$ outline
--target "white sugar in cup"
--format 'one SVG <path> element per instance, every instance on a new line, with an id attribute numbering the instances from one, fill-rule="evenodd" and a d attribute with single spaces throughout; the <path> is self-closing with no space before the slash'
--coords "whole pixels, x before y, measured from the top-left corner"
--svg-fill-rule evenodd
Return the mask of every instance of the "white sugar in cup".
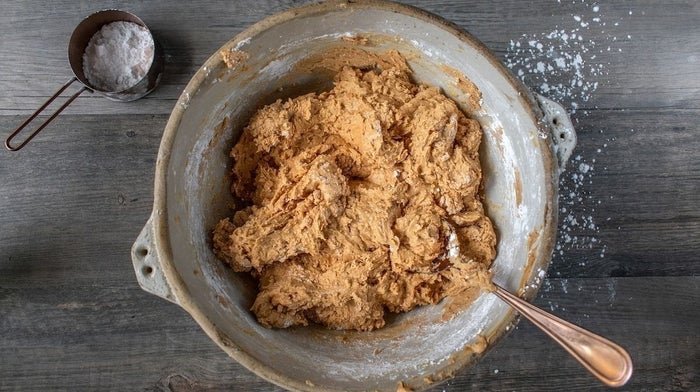
<path id="1" fill-rule="evenodd" d="M 136 16 L 128 12 L 119 10 L 103 10 L 86 17 L 76 28 L 69 43 L 69 61 L 77 79 L 92 90 L 110 99 L 118 101 L 130 101 L 143 97 L 154 89 L 160 81 L 164 65 L 162 49 L 144 22 Z"/>
<path id="2" fill-rule="evenodd" d="M 153 61 L 154 51 L 154 40 L 147 28 L 133 22 L 125 21 L 116 21 L 102 26 L 91 38 L 83 54 L 83 71 L 88 82 L 97 89 L 104 91 L 117 92 L 126 90 L 137 84 L 147 73 Z"/>

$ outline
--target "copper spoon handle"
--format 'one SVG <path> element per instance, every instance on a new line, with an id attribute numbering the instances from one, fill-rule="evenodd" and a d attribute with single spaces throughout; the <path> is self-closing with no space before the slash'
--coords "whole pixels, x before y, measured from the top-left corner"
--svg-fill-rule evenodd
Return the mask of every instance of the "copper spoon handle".
<path id="1" fill-rule="evenodd" d="M 632 361 L 628 353 L 620 346 L 602 337 L 548 313 L 515 296 L 496 284 L 494 294 L 514 308 L 551 337 L 558 343 L 596 377 L 608 386 L 616 387 L 624 385 L 631 377 L 633 369 Z"/>

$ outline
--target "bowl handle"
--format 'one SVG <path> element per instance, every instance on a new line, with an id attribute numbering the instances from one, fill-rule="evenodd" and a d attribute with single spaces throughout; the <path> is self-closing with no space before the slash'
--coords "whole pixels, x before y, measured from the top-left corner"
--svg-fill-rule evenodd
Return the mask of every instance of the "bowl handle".
<path id="1" fill-rule="evenodd" d="M 138 283 L 143 290 L 177 304 L 178 303 L 165 276 L 156 248 L 155 237 L 153 230 L 153 216 L 151 216 L 142 230 L 132 247 L 131 252 L 132 260 Z"/>
<path id="2" fill-rule="evenodd" d="M 577 135 L 572 123 L 565 109 L 559 104 L 537 93 L 536 97 L 540 107 L 544 114 L 544 120 L 551 134 L 554 147 L 554 151 L 557 156 L 559 165 L 559 173 L 563 172 L 577 142 Z"/>

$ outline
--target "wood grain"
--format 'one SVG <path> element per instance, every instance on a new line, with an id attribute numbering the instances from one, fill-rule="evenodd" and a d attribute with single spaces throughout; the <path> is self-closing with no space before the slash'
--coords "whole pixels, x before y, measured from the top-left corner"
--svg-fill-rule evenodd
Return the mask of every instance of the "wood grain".
<path id="1" fill-rule="evenodd" d="M 4 272 L 0 288 L 0 306 L 4 312 L 0 342 L 4 350 L 0 378 L 0 387 L 11 389 L 31 386 L 36 389 L 93 390 L 97 389 L 194 391 L 207 390 L 277 390 L 243 369 L 216 347 L 184 312 L 175 306 L 143 292 L 133 283 L 128 285 L 130 270 L 121 279 L 93 284 L 86 282 L 67 285 L 60 281 L 30 288 L 5 288 L 8 278 Z M 700 277 L 652 277 L 648 278 L 595 278 L 547 280 L 535 304 L 612 339 L 627 348 L 635 362 L 635 374 L 630 384 L 621 390 L 637 391 L 653 385 L 655 390 L 685 390 L 700 385 L 697 370 L 700 318 L 693 310 L 700 291 Z M 479 363 L 448 383 L 434 389 L 460 391 L 465 389 L 555 391 L 564 388 L 580 391 L 602 390 L 597 381 L 542 333 L 523 320 L 514 331 Z"/>
<path id="2" fill-rule="evenodd" d="M 4 4 L 0 17 L 0 131 L 14 128 L 72 74 L 66 59 L 67 40 L 79 20 L 96 10 L 116 7 L 133 11 L 147 22 L 166 49 L 168 66 L 161 86 L 152 94 L 134 103 L 115 103 L 93 95 L 83 96 L 20 153 L 0 152 L 0 390 L 141 391 L 280 391 L 228 358 L 183 310 L 138 288 L 128 251 L 150 213 L 153 200 L 153 173 L 162 130 L 180 93 L 200 64 L 228 39 L 259 20 L 303 1 L 101 1 L 87 2 L 34 0 Z M 579 143 L 560 182 L 560 246 L 535 304 L 623 344 L 631 353 L 637 370 L 624 391 L 699 391 L 700 321 L 696 303 L 700 295 L 700 138 L 700 33 L 698 1 L 641 1 L 597 2 L 605 27 L 579 30 L 602 51 L 586 65 L 604 67 L 599 86 L 572 116 L 578 132 Z M 599 384 L 542 333 L 524 321 L 477 365 L 432 391 L 516 391 L 604 390 Z M 574 17 L 594 18 L 593 1 L 438 1 L 407 1 L 444 17 L 471 32 L 504 59 L 515 55 L 510 43 L 577 26 Z M 523 77 L 530 87 L 538 91 L 537 74 Z M 552 81 L 565 81 L 573 75 L 564 73 Z M 562 102 L 569 108 L 573 99 L 564 96 Z M 603 44 L 622 50 L 607 51 Z"/>
<path id="3" fill-rule="evenodd" d="M 700 25 L 695 23 L 700 12 L 698 3 L 691 1 L 657 2 L 656 1 L 613 2 L 600 5 L 601 11 L 597 14 L 608 21 L 605 28 L 583 28 L 581 33 L 587 40 L 619 48 L 624 52 L 602 50 L 593 62 L 604 66 L 608 74 L 601 78 L 596 95 L 586 105 L 591 108 L 700 108 L 700 41 L 691 37 L 700 36 Z M 167 72 L 161 87 L 147 98 L 131 104 L 113 103 L 96 96 L 83 97 L 68 109 L 69 113 L 98 114 L 115 113 L 168 114 L 178 96 L 191 76 L 205 60 L 223 44 L 245 28 L 265 17 L 303 2 L 287 1 L 255 1 L 251 7 L 240 1 L 191 2 L 186 5 L 161 0 L 145 2 L 120 2 L 119 6 L 142 17 L 163 45 L 167 54 Z M 32 111 L 72 75 L 66 59 L 68 41 L 73 29 L 83 17 L 97 10 L 115 6 L 111 1 L 102 0 L 88 3 L 65 1 L 37 1 L 35 7 L 24 3 L 11 3 L 4 10 L 0 33 L 4 38 L 0 45 L 0 84 L 5 92 L 0 98 L 0 115 L 25 114 Z M 405 2 L 436 13 L 472 33 L 498 54 L 505 57 L 510 40 L 517 40 L 525 34 L 547 33 L 558 28 L 574 29 L 578 26 L 572 16 L 595 17 L 588 3 L 565 1 L 555 5 L 547 0 L 524 2 L 514 0 L 494 2 L 480 1 L 466 4 L 456 1 L 424 1 Z M 36 9 L 51 10 L 38 18 Z"/>
<path id="4" fill-rule="evenodd" d="M 594 236 L 598 243 L 593 247 L 568 247 L 565 256 L 556 253 L 550 274 L 557 277 L 664 276 L 700 275 L 700 266 L 694 256 L 700 252 L 700 236 L 690 234 L 700 232 L 699 192 L 700 178 L 700 139 L 696 138 L 698 110 L 656 110 L 598 111 L 582 118 L 583 124 L 578 128 L 579 144 L 561 182 L 560 193 L 565 196 L 573 189 L 571 175 L 578 172 L 576 156 L 594 157 L 589 179 L 576 192 L 585 196 L 585 201 L 567 205 L 567 196 L 559 201 L 568 211 L 560 213 L 560 222 L 565 221 L 566 215 L 591 216 L 596 223 L 597 231 L 575 226 L 569 235 Z M 97 232 L 93 229 L 102 214 L 122 216 L 138 207 L 138 214 L 128 221 L 135 225 L 120 234 L 131 232 L 115 249 L 127 249 L 150 212 L 155 159 L 161 134 L 169 116 L 67 115 L 60 117 L 26 149 L 17 154 L 2 152 L 3 208 L 13 212 L 2 219 L 13 231 L 6 231 L 0 247 L 23 249 L 28 231 L 39 231 L 34 252 L 51 253 L 51 249 L 62 245 L 44 241 L 58 241 L 54 236 L 68 220 L 69 226 L 76 236 L 86 236 L 86 244 L 105 242 L 100 233 L 115 230 L 109 225 Z M 0 116 L 0 129 L 7 129 L 21 120 L 18 116 Z M 111 159 L 95 160 L 95 156 L 107 156 Z M 603 245 L 606 249 L 604 258 L 599 257 Z M 48 210 L 36 209 L 36 205 L 48 206 Z M 98 179 L 92 185 L 87 179 Z"/>
<path id="5" fill-rule="evenodd" d="M 698 275 L 700 271 L 696 256 L 700 251 L 700 236 L 692 234 L 700 232 L 700 142 L 697 121 L 699 110 L 683 110 L 649 109 L 645 110 L 600 110 L 579 117 L 578 144 L 560 184 L 560 204 L 568 210 L 560 213 L 560 222 L 565 222 L 568 215 L 592 218 L 597 229 L 592 230 L 581 225 L 572 228 L 568 235 L 597 238 L 594 248 L 569 246 L 565 258 L 556 253 L 551 273 L 563 277 L 647 276 Z M 583 161 L 589 166 L 585 181 L 573 180 L 572 176 L 582 174 L 578 167 Z M 567 196 L 572 190 L 585 200 L 580 202 Z M 603 258 L 599 257 L 602 247 L 607 248 Z"/>

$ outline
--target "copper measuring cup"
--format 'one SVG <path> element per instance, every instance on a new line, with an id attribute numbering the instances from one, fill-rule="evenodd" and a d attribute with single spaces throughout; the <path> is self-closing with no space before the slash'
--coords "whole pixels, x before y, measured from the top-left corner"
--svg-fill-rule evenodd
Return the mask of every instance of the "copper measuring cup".
<path id="1" fill-rule="evenodd" d="M 74 30 L 69 42 L 68 57 L 74 76 L 60 88 L 31 115 L 9 135 L 5 141 L 5 146 L 8 150 L 17 151 L 23 147 L 32 139 L 81 94 L 86 91 L 91 93 L 95 92 L 113 101 L 126 102 L 136 100 L 150 93 L 160 82 L 164 66 L 164 51 L 144 22 L 136 16 L 128 12 L 119 10 L 103 10 L 92 14 L 81 21 Z M 93 86 L 87 79 L 83 70 L 83 55 L 91 38 L 105 25 L 116 21 L 126 21 L 135 23 L 145 28 L 153 39 L 153 59 L 145 76 L 136 84 L 122 91 L 103 91 Z M 71 96 L 28 136 L 22 141 L 15 145 L 11 144 L 13 139 L 71 85 L 77 81 L 82 84 L 81 88 Z"/>

